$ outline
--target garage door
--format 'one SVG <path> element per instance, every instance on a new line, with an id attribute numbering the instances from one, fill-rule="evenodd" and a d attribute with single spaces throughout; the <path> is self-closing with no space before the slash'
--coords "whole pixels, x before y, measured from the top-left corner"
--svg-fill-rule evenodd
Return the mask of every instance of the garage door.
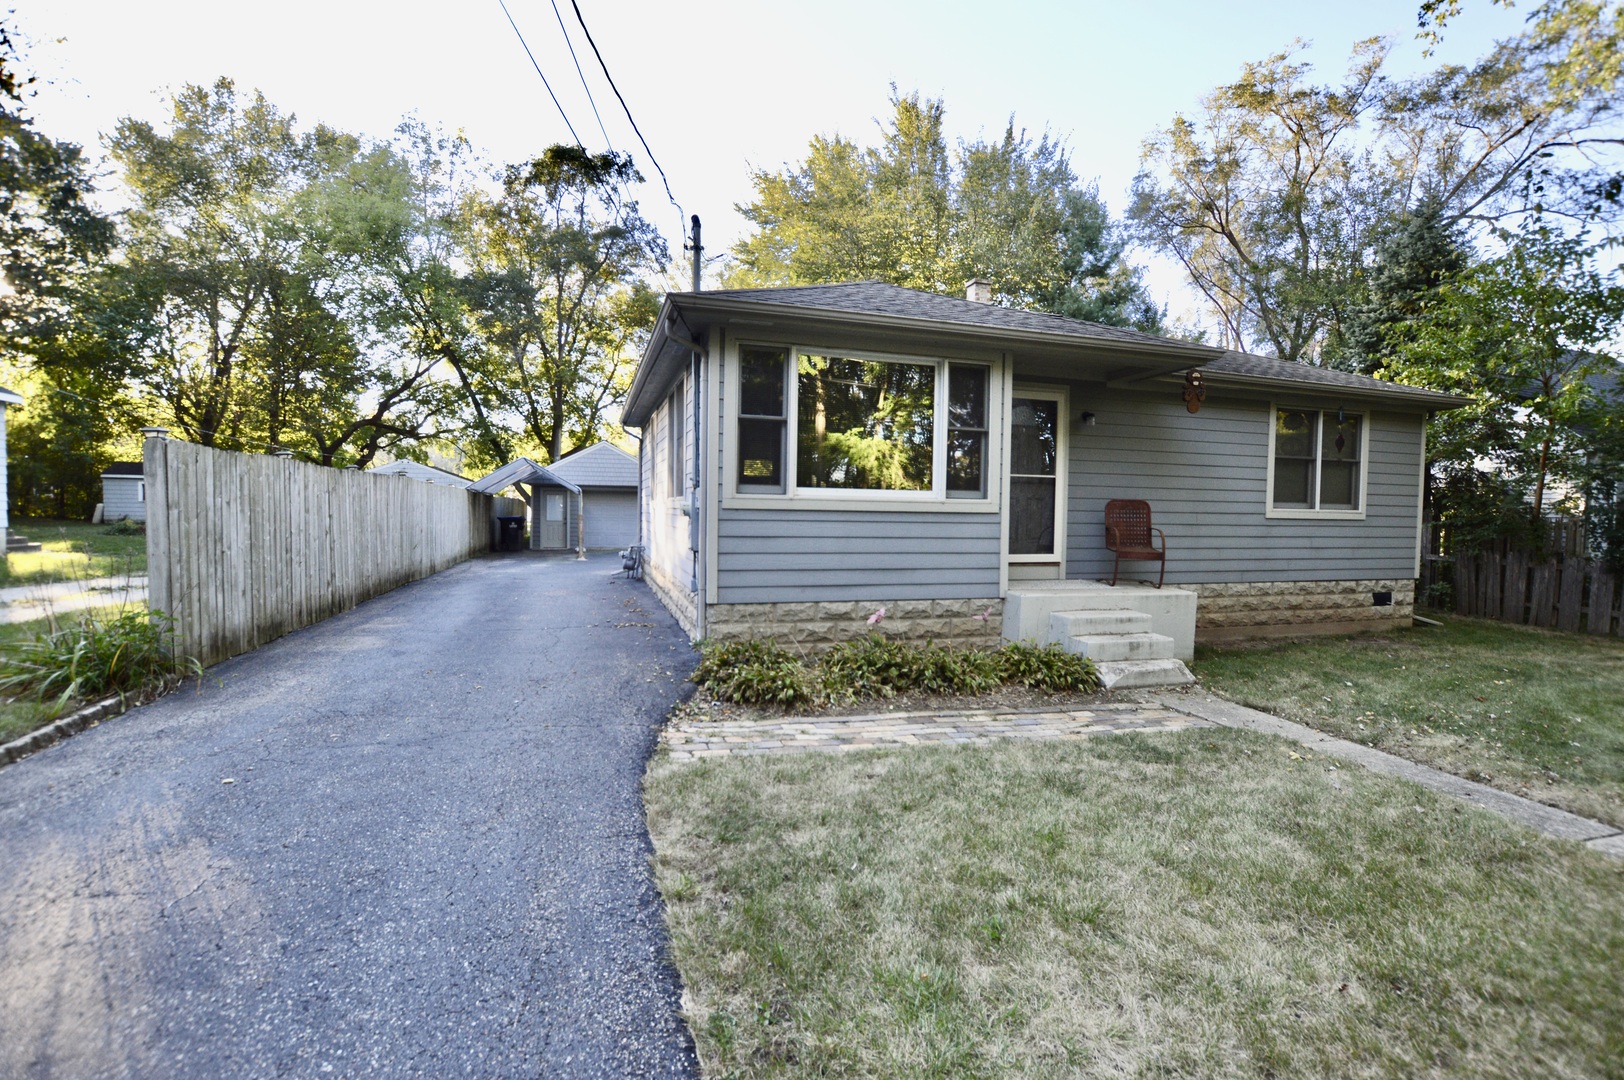
<path id="1" fill-rule="evenodd" d="M 621 549 L 636 543 L 638 534 L 638 503 L 636 490 L 595 490 L 586 493 L 585 521 L 587 546 L 594 549 Z M 577 541 L 572 520 L 571 547 L 575 546 Z"/>

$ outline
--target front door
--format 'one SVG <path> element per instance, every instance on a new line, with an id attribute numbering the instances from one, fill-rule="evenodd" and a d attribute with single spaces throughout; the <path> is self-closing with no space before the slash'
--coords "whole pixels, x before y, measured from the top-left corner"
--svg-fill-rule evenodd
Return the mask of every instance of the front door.
<path id="1" fill-rule="evenodd" d="M 1009 510 L 1006 521 L 1011 580 L 1063 577 L 1066 452 L 1066 402 L 1064 389 L 1017 388 L 1012 400 L 1009 453 Z"/>

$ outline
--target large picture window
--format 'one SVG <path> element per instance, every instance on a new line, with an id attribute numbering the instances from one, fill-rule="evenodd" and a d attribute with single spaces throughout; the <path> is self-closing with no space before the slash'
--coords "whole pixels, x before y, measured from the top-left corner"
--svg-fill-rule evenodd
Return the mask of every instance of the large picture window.
<path id="1" fill-rule="evenodd" d="M 845 355 L 748 344 L 740 346 L 736 488 L 741 494 L 864 492 L 951 498 L 988 497 L 989 369 L 986 365 L 921 358 Z"/>
<path id="2" fill-rule="evenodd" d="M 1362 493 L 1364 417 L 1354 414 L 1303 409 L 1276 408 L 1273 429 L 1272 486 L 1270 504 L 1271 511 L 1329 511 L 1356 512 L 1362 510 Z"/>

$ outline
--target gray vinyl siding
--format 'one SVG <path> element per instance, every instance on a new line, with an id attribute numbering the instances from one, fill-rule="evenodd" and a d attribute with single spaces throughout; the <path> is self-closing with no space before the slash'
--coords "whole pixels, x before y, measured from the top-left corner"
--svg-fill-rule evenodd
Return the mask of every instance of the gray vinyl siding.
<path id="1" fill-rule="evenodd" d="M 587 547 L 595 549 L 623 549 L 638 542 L 638 500 L 636 491 L 598 490 L 588 489 L 585 493 L 585 515 Z M 577 547 L 579 516 L 573 513 L 570 517 L 568 547 Z"/>
<path id="2" fill-rule="evenodd" d="M 136 521 L 145 521 L 146 509 L 142 496 L 144 477 L 136 475 L 126 476 L 103 476 L 103 520 L 111 522 L 127 518 Z"/>
<path id="3" fill-rule="evenodd" d="M 999 595 L 1000 516 L 991 514 L 782 510 L 723 510 L 719 514 L 717 601 L 724 604 L 926 599 L 977 599 Z"/>
<path id="4" fill-rule="evenodd" d="M 1224 400 L 1215 391 L 1198 414 L 1189 414 L 1171 390 L 1156 395 L 1074 386 L 1071 412 L 1094 411 L 1096 424 L 1071 430 L 1067 577 L 1089 579 L 1110 578 L 1113 556 L 1104 548 L 1104 503 L 1111 498 L 1142 498 L 1151 502 L 1154 524 L 1167 534 L 1167 584 L 1408 578 L 1413 576 L 1423 427 L 1422 414 L 1347 407 L 1367 414 L 1370 428 L 1364 520 L 1313 520 L 1266 517 L 1270 404 L 1264 400 Z M 1141 577 L 1152 564 L 1124 564 L 1124 570 Z M 1291 397 L 1291 404 L 1315 405 L 1313 395 Z M 1335 409 L 1339 402 L 1321 400 L 1317 407 Z"/>

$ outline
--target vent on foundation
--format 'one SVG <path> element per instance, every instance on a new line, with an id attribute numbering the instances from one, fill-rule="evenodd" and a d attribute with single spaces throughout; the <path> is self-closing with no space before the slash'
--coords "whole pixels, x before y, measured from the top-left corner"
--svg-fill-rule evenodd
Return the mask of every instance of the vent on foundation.
<path id="1" fill-rule="evenodd" d="M 1390 607 L 1393 603 L 1393 595 L 1391 591 L 1379 591 L 1373 593 L 1373 606 L 1378 607 Z"/>

